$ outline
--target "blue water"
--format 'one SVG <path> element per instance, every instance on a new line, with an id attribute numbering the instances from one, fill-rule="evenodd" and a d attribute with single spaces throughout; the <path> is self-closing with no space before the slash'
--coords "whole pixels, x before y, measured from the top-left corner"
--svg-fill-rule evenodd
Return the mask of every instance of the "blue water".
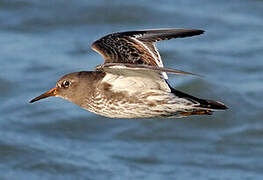
<path id="1" fill-rule="evenodd" d="M 0 148 L 0 180 L 49 179 L 96 179 L 121 180 L 125 179 L 170 180 L 192 179 L 199 180 L 254 180 L 263 178 L 263 111 L 263 83 L 263 1 L 259 0 L 229 0 L 214 1 L 206 0 L 184 1 L 145 1 L 141 0 L 125 1 L 118 0 L 112 1 L 101 0 L 95 1 L 80 0 L 76 1 L 52 0 L 0 0 Z M 30 99 L 54 87 L 56 82 L 62 75 L 72 72 L 91 69 L 104 61 L 98 54 L 90 49 L 90 43 L 106 34 L 117 31 L 156 28 L 198 28 L 206 31 L 204 35 L 189 38 L 173 40 L 159 43 L 158 47 L 166 67 L 176 68 L 200 74 L 202 78 L 169 75 L 169 82 L 178 89 L 199 97 L 223 101 L 230 108 L 228 111 L 216 113 L 212 116 L 198 116 L 179 119 L 155 119 L 151 120 L 133 119 L 110 119 L 95 115 L 59 98 L 50 98 L 34 104 L 28 104 Z"/>

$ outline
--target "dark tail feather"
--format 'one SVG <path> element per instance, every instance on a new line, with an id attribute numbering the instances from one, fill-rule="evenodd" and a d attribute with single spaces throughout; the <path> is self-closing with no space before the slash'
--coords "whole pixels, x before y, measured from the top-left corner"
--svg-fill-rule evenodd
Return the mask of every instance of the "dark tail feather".
<path id="1" fill-rule="evenodd" d="M 212 109 L 217 110 L 225 110 L 229 108 L 222 103 L 218 101 L 208 100 L 202 100 L 200 103 L 200 107 Z"/>
<path id="2" fill-rule="evenodd" d="M 213 110 L 225 110 L 229 108 L 222 103 L 217 101 L 201 99 L 198 98 L 187 94 L 180 91 L 174 89 L 170 87 L 172 92 L 173 93 L 177 96 L 181 98 L 184 98 L 189 100 L 195 103 L 196 102 L 200 103 L 201 104 L 197 107 L 205 108 Z"/>

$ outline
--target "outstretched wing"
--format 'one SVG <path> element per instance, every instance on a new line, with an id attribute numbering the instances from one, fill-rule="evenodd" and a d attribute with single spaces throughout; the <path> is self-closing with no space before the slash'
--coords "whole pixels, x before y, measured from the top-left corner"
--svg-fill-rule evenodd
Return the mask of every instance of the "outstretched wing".
<path id="1" fill-rule="evenodd" d="M 188 29 L 156 29 L 158 30 L 153 30 L 131 31 L 115 33 L 107 35 L 96 41 L 91 45 L 92 49 L 101 54 L 105 60 L 104 64 L 105 63 L 119 63 L 140 64 L 163 67 L 163 64 L 159 53 L 155 46 L 155 42 L 163 40 L 168 40 L 174 38 L 180 38 L 203 34 L 204 30 Z"/>
<path id="2" fill-rule="evenodd" d="M 193 73 L 180 70 L 176 69 L 166 68 L 157 66 L 153 66 L 137 64 L 121 63 L 107 63 L 105 64 L 104 64 L 96 66 L 96 70 L 98 70 L 111 73 L 115 71 L 121 71 L 127 69 L 125 70 L 136 71 L 153 72 L 158 74 L 159 73 L 164 73 L 179 74 L 197 76 L 201 77 L 202 76 Z"/>

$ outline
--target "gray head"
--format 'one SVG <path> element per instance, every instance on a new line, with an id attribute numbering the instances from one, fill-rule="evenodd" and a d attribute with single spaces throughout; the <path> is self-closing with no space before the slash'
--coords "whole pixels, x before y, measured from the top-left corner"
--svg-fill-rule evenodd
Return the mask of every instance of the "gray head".
<path id="1" fill-rule="evenodd" d="M 95 72 L 84 71 L 80 72 L 76 72 L 68 74 L 64 76 L 59 80 L 57 81 L 56 86 L 56 87 L 31 100 L 30 103 L 32 103 L 44 98 L 46 98 L 51 96 L 55 96 L 63 98 L 72 102 L 76 104 L 81 105 L 82 101 L 83 101 L 83 97 L 89 97 L 93 91 L 94 88 L 96 83 L 104 76 L 104 73 L 100 72 Z"/>

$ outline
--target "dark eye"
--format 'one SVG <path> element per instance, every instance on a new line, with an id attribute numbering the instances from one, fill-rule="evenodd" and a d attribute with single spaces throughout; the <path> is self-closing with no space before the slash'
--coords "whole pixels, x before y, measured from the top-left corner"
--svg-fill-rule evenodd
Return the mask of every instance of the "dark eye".
<path id="1" fill-rule="evenodd" d="M 66 80 L 62 82 L 62 86 L 66 88 L 70 86 L 71 82 L 67 80 Z"/>

